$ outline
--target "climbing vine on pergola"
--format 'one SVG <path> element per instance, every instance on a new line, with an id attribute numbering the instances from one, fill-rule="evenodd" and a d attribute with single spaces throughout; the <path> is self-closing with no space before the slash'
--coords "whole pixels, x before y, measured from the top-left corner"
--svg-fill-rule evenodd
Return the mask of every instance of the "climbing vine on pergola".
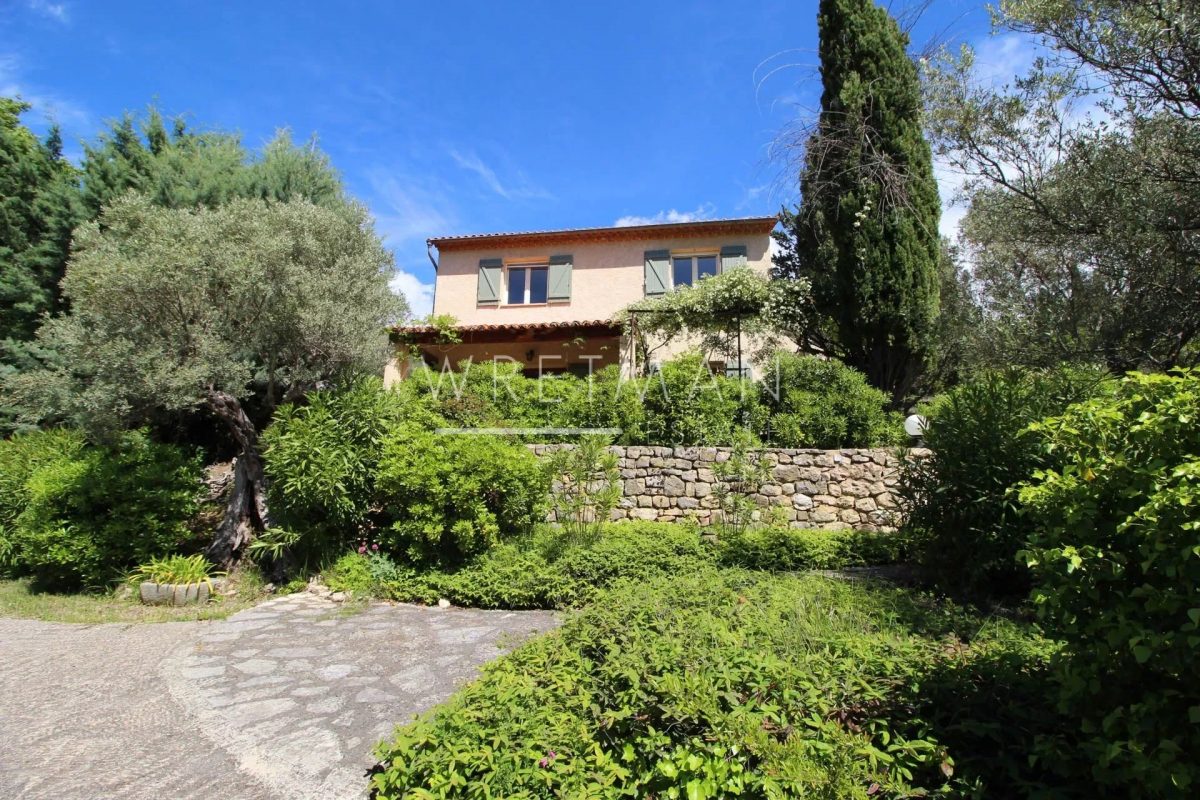
<path id="1" fill-rule="evenodd" d="M 806 279 L 770 279 L 747 268 L 736 268 L 669 292 L 659 297 L 645 298 L 626 307 L 619 316 L 645 363 L 652 353 L 680 336 L 695 336 L 702 351 L 736 359 L 740 368 L 744 337 L 749 337 L 757 350 L 773 348 L 808 326 L 810 315 L 810 286 Z M 657 340 L 657 344 L 651 347 L 650 338 Z"/>

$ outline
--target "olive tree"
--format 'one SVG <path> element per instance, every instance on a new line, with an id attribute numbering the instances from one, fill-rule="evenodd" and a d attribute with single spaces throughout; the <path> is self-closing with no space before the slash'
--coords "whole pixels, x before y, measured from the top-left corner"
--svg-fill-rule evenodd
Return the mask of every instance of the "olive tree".
<path id="1" fill-rule="evenodd" d="M 219 564 L 232 564 L 255 533 L 269 524 L 256 426 L 245 404 L 250 399 L 269 408 L 349 372 L 380 370 L 387 356 L 385 325 L 403 312 L 403 302 L 387 289 L 393 259 L 375 234 L 363 207 L 322 208 L 305 201 L 277 202 L 239 198 L 215 208 L 173 209 L 159 207 L 143 196 L 125 195 L 108 207 L 97 221 L 79 227 L 62 287 L 71 313 L 46 322 L 38 337 L 59 355 L 53 363 L 13 379 L 7 387 L 12 401 L 29 421 L 66 420 L 101 434 L 161 412 L 203 407 L 221 421 L 238 447 L 234 487 L 208 555 Z"/>

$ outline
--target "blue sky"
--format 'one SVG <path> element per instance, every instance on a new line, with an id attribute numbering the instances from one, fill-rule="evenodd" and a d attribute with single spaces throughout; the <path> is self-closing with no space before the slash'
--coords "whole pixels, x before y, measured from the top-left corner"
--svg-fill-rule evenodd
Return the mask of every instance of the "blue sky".
<path id="1" fill-rule="evenodd" d="M 369 206 L 402 271 L 395 282 L 419 312 L 426 311 L 433 271 L 424 254 L 426 237 L 454 233 L 554 228 L 774 213 L 795 191 L 768 151 L 785 124 L 816 105 L 816 0 L 671 3 L 564 3 L 344 2 L 335 4 L 277 0 L 246 2 L 111 2 L 0 0 L 0 94 L 20 94 L 36 106 L 25 121 L 37 129 L 55 118 L 64 129 L 68 154 L 78 156 L 81 141 L 93 138 L 105 120 L 154 102 L 168 115 L 185 114 L 195 126 L 240 132 L 246 144 L 256 149 L 282 127 L 300 139 L 316 134 L 354 195 Z M 914 41 L 969 42 L 979 47 L 983 67 L 1007 77 L 1028 60 L 1028 47 L 1012 37 L 988 41 L 989 21 L 983 5 L 936 0 L 913 31 Z M 952 229 L 959 212 L 952 211 L 942 229 Z M 942 175 L 947 195 L 954 178 Z"/>

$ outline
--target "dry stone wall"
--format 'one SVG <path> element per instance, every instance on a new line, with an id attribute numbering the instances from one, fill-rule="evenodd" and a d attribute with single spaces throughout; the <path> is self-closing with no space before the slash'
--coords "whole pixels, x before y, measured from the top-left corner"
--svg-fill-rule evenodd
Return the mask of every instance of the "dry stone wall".
<path id="1" fill-rule="evenodd" d="M 781 516 L 793 528 L 892 530 L 899 524 L 897 490 L 901 452 L 893 448 L 830 450 L 798 449 L 757 449 L 751 457 L 765 460 L 771 469 L 771 479 L 750 494 L 765 514 Z M 720 512 L 714 489 L 718 484 L 712 465 L 730 458 L 730 448 L 629 446 L 609 448 L 618 456 L 624 494 L 612 518 L 669 521 L 694 518 L 702 525 L 710 524 Z M 531 445 L 538 455 L 564 445 Z M 921 457 L 929 451 L 910 449 L 906 458 Z"/>

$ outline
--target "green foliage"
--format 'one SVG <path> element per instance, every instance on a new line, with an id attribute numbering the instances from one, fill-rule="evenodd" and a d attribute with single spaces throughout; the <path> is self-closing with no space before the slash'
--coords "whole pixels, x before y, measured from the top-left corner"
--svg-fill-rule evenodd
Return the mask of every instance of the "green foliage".
<path id="1" fill-rule="evenodd" d="M 667 574 L 685 574 L 712 567 L 716 555 L 693 527 L 666 523 L 605 523 L 595 535 L 582 539 L 560 528 L 541 526 L 533 532 L 504 542 L 450 572 L 396 565 L 383 554 L 368 552 L 371 565 L 390 564 L 390 571 L 375 571 L 374 594 L 395 600 L 428 603 L 443 597 L 458 605 L 482 608 L 526 609 L 574 608 L 593 599 L 598 591 L 622 579 L 647 580 Z"/>
<path id="2" fill-rule="evenodd" d="M 1013 487 L 1053 461 L 1027 426 L 1046 416 L 1062 412 L 1070 404 L 1103 391 L 1102 374 L 1092 371 L 1066 370 L 1039 372 L 1012 370 L 1000 373 L 986 373 L 949 391 L 931 408 L 925 440 L 932 452 L 928 456 L 908 461 L 902 473 L 901 492 L 907 506 L 908 526 L 914 537 L 917 559 L 939 585 L 952 593 L 1019 596 L 1029 588 L 1029 574 L 1016 557 L 1037 524 L 1021 512 Z"/>
<path id="3" fill-rule="evenodd" d="M 888 395 L 869 385 L 864 374 L 836 360 L 776 351 L 767 362 L 762 381 L 762 399 L 771 412 L 766 436 L 772 444 L 784 447 L 834 449 L 849 447 L 871 447 L 902 443 L 903 429 L 899 415 L 885 411 Z"/>
<path id="4" fill-rule="evenodd" d="M 975 339 L 980 358 L 991 364 L 1105 363 L 1113 372 L 1200 364 L 1200 306 L 1193 300 L 1200 292 L 1200 243 L 1192 223 L 1200 212 L 1200 97 L 1196 89 L 1200 47 L 1193 1 L 1135 3 L 1118 0 L 1008 0 L 995 6 L 996 35 L 1029 37 L 1042 43 L 1041 53 L 1016 80 L 1002 84 L 978 68 L 970 48 L 927 61 L 927 122 L 941 161 L 967 178 L 962 191 L 970 203 L 959 239 L 983 315 Z"/>
<path id="5" fill-rule="evenodd" d="M 734 435 L 728 459 L 714 462 L 712 469 L 717 482 L 712 489 L 721 511 L 717 526 L 722 534 L 736 536 L 748 530 L 755 520 L 759 508 L 750 496 L 771 478 L 770 465 L 756 454 L 749 453 L 753 442 L 751 435 L 746 430 L 737 430 Z"/>
<path id="6" fill-rule="evenodd" d="M 220 574 L 213 571 L 213 565 L 202 555 L 197 554 L 190 556 L 174 555 L 158 558 L 152 558 L 149 562 L 139 565 L 129 576 L 129 581 L 149 581 L 161 584 L 191 585 L 203 583 L 212 588 L 211 578 Z"/>
<path id="7" fill-rule="evenodd" d="M 441 372 L 426 368 L 416 370 L 407 382 L 434 410 L 452 424 L 465 427 L 569 427 L 618 428 L 623 431 L 618 441 L 629 445 L 645 441 L 645 413 L 639 397 L 638 385 L 622 379 L 618 365 L 606 367 L 585 378 L 567 374 L 529 378 L 524 375 L 521 365 L 503 361 L 478 363 L 462 361 L 457 372 Z"/>
<path id="8" fill-rule="evenodd" d="M 352 593 L 358 596 L 370 596 L 377 585 L 371 569 L 371 558 L 365 554 L 351 552 L 340 557 L 328 568 L 321 573 L 326 586 L 335 591 Z"/>
<path id="9" fill-rule="evenodd" d="M 41 315 L 58 309 L 58 283 L 65 267 L 72 228 L 81 216 L 75 194 L 75 170 L 62 156 L 58 129 L 53 130 L 46 142 L 40 142 L 20 122 L 20 116 L 31 107 L 26 103 L 0 96 L 0 342 L 22 342 L 32 339 Z"/>
<path id="10" fill-rule="evenodd" d="M 780 275 L 811 280 L 816 314 L 826 322 L 820 325 L 825 353 L 834 353 L 859 370 L 897 406 L 909 394 L 933 347 L 938 306 L 941 248 L 938 232 L 940 205 L 930 148 L 923 135 L 921 86 L 915 64 L 907 54 L 908 37 L 884 9 L 871 0 L 821 0 L 818 13 L 822 90 L 820 118 L 803 134 L 804 169 L 800 178 L 802 201 L 796 212 L 783 214 L 782 251 L 775 264 Z"/>
<path id="11" fill-rule="evenodd" d="M 622 379 L 618 366 L 609 366 L 588 377 L 560 375 L 526 378 L 520 364 L 507 362 L 459 363 L 457 372 L 441 372 L 422 367 L 404 385 L 450 424 L 466 427 L 569 427 L 620 428 L 620 445 L 730 445 L 739 429 L 766 431 L 773 444 L 791 447 L 867 447 L 902 442 L 902 427 L 898 416 L 884 411 L 887 396 L 869 386 L 862 374 L 838 362 L 779 351 L 770 354 L 762 384 L 710 372 L 705 357 L 695 350 L 665 361 L 657 373 L 645 377 Z"/>
<path id="12" fill-rule="evenodd" d="M 605 522 L 621 497 L 623 487 L 616 454 L 607 450 L 608 438 L 603 436 L 583 436 L 575 446 L 558 448 L 543 458 L 543 465 L 557 486 L 552 494 L 555 519 L 580 540 L 598 532 L 600 525 Z"/>
<path id="13" fill-rule="evenodd" d="M 1074 769 L 1091 769 L 1079 777 L 1116 794 L 1156 797 L 1180 796 L 1200 786 L 1200 770 L 1194 755 L 1200 751 L 1200 492 L 1200 372 L 1188 371 L 1165 375 L 1129 374 L 1114 394 L 1072 406 L 1061 415 L 1033 425 L 1032 432 L 1056 455 L 1055 465 L 1041 469 L 1019 494 L 1036 523 L 1025 559 L 1035 577 L 1034 604 L 1047 631 L 1067 643 L 1056 666 L 1064 708 L 1081 721 L 1081 741 L 1068 740 L 1079 757 Z"/>
<path id="14" fill-rule="evenodd" d="M 393 524 L 380 532 L 380 542 L 388 552 L 403 553 L 413 561 L 454 563 L 487 550 L 505 537 L 527 532 L 545 517 L 549 481 L 532 452 L 522 445 L 490 435 L 442 435 L 407 424 L 393 431 L 383 440 L 376 483 Z"/>
<path id="15" fill-rule="evenodd" d="M 723 533 L 718 540 L 719 562 L 725 566 L 764 570 L 788 571 L 810 569 L 842 569 L 850 567 L 895 563 L 901 556 L 903 541 L 897 534 L 850 530 L 812 530 L 764 526 L 738 532 L 730 531 Z"/>
<path id="16" fill-rule="evenodd" d="M 219 410 L 218 394 L 245 399 L 262 386 L 269 400 L 288 391 L 299 394 L 321 381 L 358 367 L 382 367 L 387 343 L 381 328 L 396 308 L 386 282 L 391 258 L 367 227 L 364 209 L 326 210 L 304 202 L 266 204 L 261 201 L 234 200 L 216 209 L 169 210 L 154 207 L 142 198 L 127 196 L 110 206 L 99 223 L 90 223 L 77 230 L 75 251 L 63 285 L 72 312 L 48 322 L 38 334 L 65 358 L 11 382 L 14 395 L 30 420 L 67 415 L 103 428 L 145 416 L 154 408 L 183 409 L 206 403 Z"/>
<path id="17" fill-rule="evenodd" d="M 29 481 L 33 474 L 46 465 L 73 460 L 85 449 L 85 439 L 78 431 L 66 429 L 50 429 L 19 434 L 0 442 L 0 571 L 10 570 L 18 565 L 19 552 L 14 540 L 14 532 L 17 520 L 29 504 L 31 497 Z"/>
<path id="18" fill-rule="evenodd" d="M 757 388 L 751 381 L 711 373 L 703 356 L 697 352 L 688 352 L 663 363 L 658 373 L 641 379 L 625 391 L 635 388 L 642 395 L 646 418 L 646 442 L 661 445 L 723 445 L 732 442 L 736 430 L 743 427 L 753 429 L 761 426 L 763 415 Z"/>
<path id="19" fill-rule="evenodd" d="M 639 397 L 638 384 L 622 379 L 619 365 L 610 365 L 585 378 L 578 379 L 577 389 L 563 396 L 557 408 L 556 424 L 566 427 L 617 428 L 622 431 L 618 439 L 619 444 L 643 444 L 648 442 L 646 430 L 646 412 Z M 572 380 L 564 375 L 563 381 Z"/>
<path id="20" fill-rule="evenodd" d="M 445 706 L 403 728 L 377 751 L 381 762 L 372 781 L 377 798 L 422 797 L 754 797 L 855 798 L 969 794 L 978 781 L 955 774 L 958 759 L 936 737 L 950 713 L 922 720 L 912 716 L 926 678 L 947 658 L 964 660 L 973 648 L 1014 648 L 983 631 L 980 620 L 948 608 L 924 608 L 901 593 L 813 577 L 781 577 L 703 570 L 645 581 L 622 581 L 555 632 L 535 640 L 495 664 Z M 982 634 L 947 655 L 944 637 L 958 630 Z M 1029 640 L 1002 625 L 1005 639 Z M 935 625 L 918 627 L 912 621 L 923 617 Z"/>
<path id="21" fill-rule="evenodd" d="M 379 515 L 384 502 L 375 483 L 384 441 L 390 432 L 404 423 L 430 428 L 439 421 L 406 382 L 385 391 L 379 378 L 360 377 L 340 387 L 311 393 L 304 404 L 286 404 L 277 410 L 262 439 L 265 472 L 270 479 L 271 506 L 276 524 L 301 534 L 287 549 L 302 560 L 315 562 L 348 546 L 352 541 L 389 522 Z"/>
<path id="22" fill-rule="evenodd" d="M 123 575 L 130 567 L 164 553 L 175 551 L 192 537 L 186 526 L 197 510 L 201 485 L 199 460 L 178 447 L 151 442 L 143 433 L 124 433 L 113 445 L 87 447 L 73 434 L 46 432 L 19 436 L 0 447 L 0 474 L 4 474 L 3 511 L 17 571 L 34 576 L 45 589 L 97 588 Z M 32 453 L 34 466 L 6 472 L 15 452 L 17 458 Z"/>
<path id="23" fill-rule="evenodd" d="M 143 120 L 128 113 L 113 121 L 94 143 L 86 145 L 82 166 L 82 200 L 90 220 L 96 218 L 107 207 L 131 190 L 140 193 L 157 206 L 182 209 L 200 206 L 215 208 L 236 198 L 251 198 L 283 202 L 302 200 L 333 209 L 346 203 L 339 176 L 313 141 L 297 148 L 287 131 L 280 131 L 257 156 L 247 151 L 235 133 L 190 130 L 183 119 L 176 118 L 169 133 L 159 112 L 152 106 Z"/>
<path id="24" fill-rule="evenodd" d="M 757 343 L 772 341 L 796 328 L 795 309 L 807 306 L 809 284 L 807 280 L 771 279 L 748 268 L 734 268 L 700 280 L 695 285 L 679 287 L 661 296 L 642 299 L 630 305 L 620 315 L 630 333 L 636 333 L 643 353 L 686 335 L 699 338 L 699 350 L 729 359 L 738 354 L 737 333 L 751 337 Z M 651 348 L 650 339 L 658 343 Z"/>

